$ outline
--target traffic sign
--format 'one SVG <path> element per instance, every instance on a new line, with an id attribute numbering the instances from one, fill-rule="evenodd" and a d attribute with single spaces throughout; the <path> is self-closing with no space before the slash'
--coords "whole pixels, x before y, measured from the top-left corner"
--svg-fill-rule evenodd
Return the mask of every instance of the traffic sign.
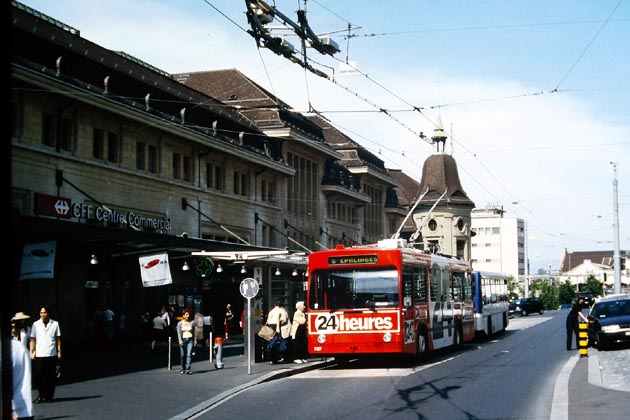
<path id="1" fill-rule="evenodd" d="M 249 299 L 255 297 L 259 291 L 259 287 L 258 283 L 255 279 L 251 278 L 245 278 L 240 285 L 240 292 L 242 296 Z"/>

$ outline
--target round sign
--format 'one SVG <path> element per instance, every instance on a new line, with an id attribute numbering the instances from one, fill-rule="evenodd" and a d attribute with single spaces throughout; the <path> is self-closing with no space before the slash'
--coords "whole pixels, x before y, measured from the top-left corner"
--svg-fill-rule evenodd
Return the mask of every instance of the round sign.
<path id="1" fill-rule="evenodd" d="M 248 298 L 252 298 L 256 296 L 259 290 L 259 286 L 257 281 L 252 278 L 245 278 L 240 285 L 240 292 L 243 297 Z"/>

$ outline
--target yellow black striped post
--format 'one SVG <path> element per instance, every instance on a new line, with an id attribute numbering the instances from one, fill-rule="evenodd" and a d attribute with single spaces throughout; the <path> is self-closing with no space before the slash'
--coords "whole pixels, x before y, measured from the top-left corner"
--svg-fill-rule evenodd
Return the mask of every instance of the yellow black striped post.
<path id="1" fill-rule="evenodd" d="M 579 335 L 578 348 L 580 357 L 588 357 L 588 343 L 587 324 L 580 321 L 579 326 Z"/>

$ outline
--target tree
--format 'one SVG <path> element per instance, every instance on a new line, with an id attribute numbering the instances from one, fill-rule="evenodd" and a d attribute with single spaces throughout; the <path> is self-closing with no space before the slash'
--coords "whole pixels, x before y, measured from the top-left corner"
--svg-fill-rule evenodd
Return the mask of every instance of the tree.
<path id="1" fill-rule="evenodd" d="M 519 297 L 520 296 L 519 291 L 519 286 L 517 281 L 511 275 L 507 277 L 507 286 L 509 297 L 510 299 Z"/>
<path id="2" fill-rule="evenodd" d="M 568 280 L 564 281 L 566 282 L 560 283 L 558 290 L 558 296 L 559 304 L 567 304 L 572 302 L 576 295 L 575 290 L 575 286 Z"/>
<path id="3" fill-rule="evenodd" d="M 603 296 L 603 285 L 593 274 L 589 274 L 587 278 L 586 283 L 581 286 L 581 291 L 591 291 L 593 294 L 593 296 Z"/>
<path id="4" fill-rule="evenodd" d="M 544 309 L 557 309 L 559 300 L 558 297 L 558 293 L 555 287 L 551 285 L 546 281 L 541 279 L 536 279 L 532 284 L 530 288 L 530 295 L 540 297 L 542 300 Z"/>

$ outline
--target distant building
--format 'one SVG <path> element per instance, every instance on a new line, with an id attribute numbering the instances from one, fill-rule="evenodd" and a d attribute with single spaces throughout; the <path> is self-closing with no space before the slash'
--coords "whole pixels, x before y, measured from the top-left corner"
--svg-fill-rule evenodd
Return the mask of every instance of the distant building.
<path id="1" fill-rule="evenodd" d="M 471 260 L 473 269 L 478 270 L 503 272 L 523 282 L 525 274 L 525 220 L 513 217 L 506 217 L 502 206 L 498 204 L 493 204 L 482 208 L 476 208 L 472 210 L 471 220 L 473 236 L 471 240 Z"/>
<path id="2" fill-rule="evenodd" d="M 605 294 L 610 294 L 614 292 L 614 261 L 613 259 L 614 251 L 610 250 L 598 251 L 569 251 L 565 248 L 560 265 L 560 282 L 569 281 L 576 286 L 577 290 L 580 290 L 582 284 L 586 283 L 589 276 L 592 276 L 599 281 L 603 283 Z M 626 293 L 630 292 L 630 270 L 627 264 L 627 258 L 628 252 L 621 250 L 621 292 Z"/>

